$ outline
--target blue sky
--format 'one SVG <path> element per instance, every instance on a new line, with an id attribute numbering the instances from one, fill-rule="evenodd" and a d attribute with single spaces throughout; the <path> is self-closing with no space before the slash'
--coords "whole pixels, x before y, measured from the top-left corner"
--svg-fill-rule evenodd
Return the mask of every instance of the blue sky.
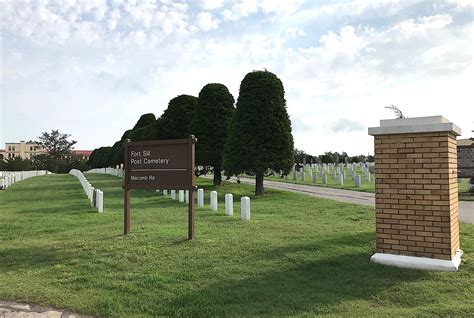
<path id="1" fill-rule="evenodd" d="M 68 1 L 1 2 L 0 6 L 1 50 L 2 75 L 1 79 L 0 148 L 5 142 L 34 139 L 44 131 L 55 129 L 72 134 L 78 142 L 76 149 L 89 149 L 112 144 L 121 137 L 123 131 L 132 127 L 141 114 L 151 112 L 160 117 L 170 99 L 180 94 L 197 95 L 204 85 L 211 82 L 224 83 L 237 100 L 240 82 L 248 71 L 266 68 L 279 76 L 285 87 L 288 111 L 291 118 L 296 147 L 313 154 L 329 151 L 346 151 L 352 154 L 373 152 L 373 138 L 367 135 L 367 127 L 377 125 L 379 120 L 394 117 L 384 106 L 394 104 L 400 107 L 408 117 L 443 115 L 462 128 L 464 137 L 471 137 L 474 128 L 473 83 L 474 29 L 472 1 L 286 1 L 264 0 L 226 1 L 215 0 L 189 1 Z"/>

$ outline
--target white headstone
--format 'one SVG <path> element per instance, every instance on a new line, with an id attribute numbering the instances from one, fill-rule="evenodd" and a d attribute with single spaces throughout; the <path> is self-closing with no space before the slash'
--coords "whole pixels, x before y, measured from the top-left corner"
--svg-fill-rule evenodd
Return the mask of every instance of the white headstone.
<path id="1" fill-rule="evenodd" d="M 176 200 L 176 190 L 171 190 L 171 198 L 174 200 Z"/>
<path id="2" fill-rule="evenodd" d="M 166 196 L 168 195 L 168 190 L 163 190 L 163 195 Z"/>
<path id="3" fill-rule="evenodd" d="M 94 205 L 94 195 L 95 189 L 94 187 L 90 187 L 89 190 L 89 197 L 90 203 L 93 207 Z"/>
<path id="4" fill-rule="evenodd" d="M 344 184 L 344 178 L 343 174 L 339 174 L 339 183 L 342 187 Z"/>
<path id="5" fill-rule="evenodd" d="M 225 214 L 229 216 L 232 216 L 233 214 L 233 195 L 231 194 L 226 194 L 225 197 Z"/>
<path id="6" fill-rule="evenodd" d="M 104 203 L 103 196 L 103 191 L 99 190 L 97 192 L 97 196 L 96 198 L 98 210 L 99 213 L 103 213 L 103 207 Z"/>
<path id="7" fill-rule="evenodd" d="M 246 196 L 245 196 L 241 198 L 241 220 L 248 221 L 250 220 L 250 198 Z"/>
<path id="8" fill-rule="evenodd" d="M 200 189 L 197 190 L 197 206 L 199 207 L 203 207 L 204 205 L 204 190 L 200 188 Z"/>
<path id="9" fill-rule="evenodd" d="M 328 184 L 328 181 L 327 174 L 324 174 L 323 177 L 323 182 L 324 184 Z"/>
<path id="10" fill-rule="evenodd" d="M 312 175 L 312 181 L 313 183 L 317 183 L 317 172 L 314 172 L 313 170 Z"/>
<path id="11" fill-rule="evenodd" d="M 185 203 L 187 203 L 188 205 L 189 201 L 189 190 L 185 190 Z"/>
<path id="12" fill-rule="evenodd" d="M 356 175 L 354 180 L 355 182 L 355 186 L 357 187 L 361 187 L 361 179 L 360 175 Z"/>
<path id="13" fill-rule="evenodd" d="M 217 193 L 216 191 L 211 191 L 210 196 L 210 203 L 211 209 L 212 211 L 216 211 L 218 210 Z"/>
<path id="14" fill-rule="evenodd" d="M 179 190 L 178 195 L 179 193 L 179 202 L 184 202 L 185 198 L 184 200 L 184 190 Z"/>

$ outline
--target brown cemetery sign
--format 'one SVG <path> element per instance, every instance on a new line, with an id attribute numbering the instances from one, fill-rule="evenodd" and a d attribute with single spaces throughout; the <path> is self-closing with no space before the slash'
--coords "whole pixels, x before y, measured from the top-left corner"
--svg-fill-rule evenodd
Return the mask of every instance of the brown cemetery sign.
<path id="1" fill-rule="evenodd" d="M 195 144 L 197 141 L 193 135 L 186 139 L 130 142 L 130 139 L 125 140 L 124 145 L 125 150 L 124 165 L 125 174 L 123 187 L 124 191 L 124 234 L 130 233 L 130 189 L 172 189 L 189 190 L 188 223 L 188 237 L 190 240 L 194 238 L 194 199 L 195 183 L 194 176 Z"/>

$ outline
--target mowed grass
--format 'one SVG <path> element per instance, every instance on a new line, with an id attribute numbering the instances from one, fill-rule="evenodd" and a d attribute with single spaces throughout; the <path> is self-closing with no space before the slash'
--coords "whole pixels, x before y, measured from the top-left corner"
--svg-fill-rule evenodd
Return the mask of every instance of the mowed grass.
<path id="1" fill-rule="evenodd" d="M 461 246 L 465 253 L 460 271 L 456 273 L 430 272 L 394 268 L 370 263 L 375 241 L 373 208 L 345 204 L 294 193 L 266 189 L 266 197 L 251 199 L 252 221 L 239 221 L 240 196 L 252 194 L 253 187 L 248 185 L 226 184 L 219 188 L 219 213 L 212 213 L 207 206 L 196 211 L 196 241 L 187 241 L 187 206 L 147 190 L 134 190 L 132 194 L 132 235 L 123 237 L 123 209 L 121 179 L 106 175 L 87 175 L 93 185 L 103 190 L 105 198 L 105 213 L 101 216 L 92 209 L 77 180 L 71 175 L 49 175 L 25 180 L 0 193 L 0 299 L 39 304 L 93 315 L 130 317 L 151 316 L 312 316 L 316 315 L 349 316 L 473 316 L 474 310 L 474 226 L 461 223 Z M 234 193 L 235 217 L 226 217 L 223 212 L 223 197 L 224 193 Z M 212 188 L 209 180 L 197 180 L 207 195 Z"/>
<path id="2" fill-rule="evenodd" d="M 466 201 L 474 201 L 474 193 L 469 193 L 468 190 L 469 189 L 468 184 L 469 179 L 461 179 L 459 185 L 459 200 Z"/>

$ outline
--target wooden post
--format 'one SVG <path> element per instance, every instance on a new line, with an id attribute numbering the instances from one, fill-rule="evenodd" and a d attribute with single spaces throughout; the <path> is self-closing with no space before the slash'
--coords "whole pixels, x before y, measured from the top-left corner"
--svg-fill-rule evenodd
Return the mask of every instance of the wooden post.
<path id="1" fill-rule="evenodd" d="M 130 191 L 129 184 L 127 183 L 129 179 L 128 173 L 129 169 L 128 168 L 129 163 L 128 146 L 129 142 L 130 144 L 130 139 L 125 139 L 124 142 L 124 149 L 125 153 L 124 158 L 124 164 L 125 170 L 124 168 L 125 174 L 123 190 L 124 188 L 124 235 L 126 235 L 130 233 L 130 206 L 131 208 L 130 201 Z"/>
<path id="2" fill-rule="evenodd" d="M 126 235 L 130 233 L 130 190 L 128 189 L 124 189 L 124 235 Z"/>
<path id="3" fill-rule="evenodd" d="M 189 190 L 189 195 L 188 216 L 188 239 L 192 241 L 195 237 L 195 210 L 194 193 L 197 188 L 195 185 L 194 167 L 195 163 L 195 152 L 194 150 L 197 140 L 194 135 L 190 135 L 189 138 L 190 147 L 189 148 L 190 152 L 189 156 L 190 156 L 189 164 L 190 174 L 190 184 L 191 186 Z"/>
<path id="4" fill-rule="evenodd" d="M 195 237 L 195 208 L 194 195 L 195 189 L 191 189 L 189 192 L 189 196 L 188 215 L 188 239 L 192 241 Z"/>

